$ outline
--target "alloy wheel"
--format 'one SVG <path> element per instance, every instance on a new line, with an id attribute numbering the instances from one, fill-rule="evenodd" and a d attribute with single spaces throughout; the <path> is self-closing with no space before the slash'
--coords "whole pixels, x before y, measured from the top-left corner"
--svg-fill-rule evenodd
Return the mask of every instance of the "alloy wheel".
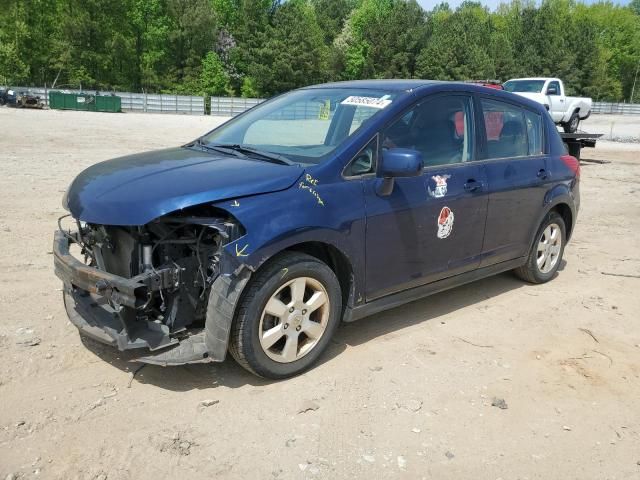
<path id="1" fill-rule="evenodd" d="M 260 344 L 265 354 L 274 361 L 282 363 L 291 363 L 301 358 L 310 352 L 318 343 L 325 332 L 328 323 L 330 311 L 330 301 L 325 287 L 316 279 L 308 277 L 298 277 L 283 284 L 268 300 L 263 310 L 259 327 L 259 336 Z"/>
<path id="2" fill-rule="evenodd" d="M 540 272 L 545 274 L 551 272 L 555 267 L 559 259 L 562 243 L 562 234 L 559 226 L 555 223 L 550 223 L 543 231 L 538 242 L 537 253 L 537 266 Z"/>

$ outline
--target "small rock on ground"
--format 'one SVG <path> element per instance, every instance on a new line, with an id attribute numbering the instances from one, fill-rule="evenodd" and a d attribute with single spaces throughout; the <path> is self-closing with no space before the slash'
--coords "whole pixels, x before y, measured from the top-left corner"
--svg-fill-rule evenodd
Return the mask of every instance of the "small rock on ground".
<path id="1" fill-rule="evenodd" d="M 423 403 L 421 400 L 418 400 L 410 399 L 398 405 L 401 408 L 414 412 L 421 410 Z"/>
<path id="2" fill-rule="evenodd" d="M 16 342 L 17 344 L 18 345 L 31 347 L 39 345 L 41 343 L 41 339 L 37 337 L 33 337 L 25 340 L 23 340 Z"/>
<path id="3" fill-rule="evenodd" d="M 315 411 L 319 409 L 321 407 L 315 402 L 310 400 L 306 400 L 302 405 L 298 412 L 298 414 L 302 414 L 306 413 L 310 411 Z"/>
<path id="4" fill-rule="evenodd" d="M 502 409 L 508 409 L 508 406 L 505 400 L 501 398 L 494 397 L 491 404 L 493 406 Z"/>

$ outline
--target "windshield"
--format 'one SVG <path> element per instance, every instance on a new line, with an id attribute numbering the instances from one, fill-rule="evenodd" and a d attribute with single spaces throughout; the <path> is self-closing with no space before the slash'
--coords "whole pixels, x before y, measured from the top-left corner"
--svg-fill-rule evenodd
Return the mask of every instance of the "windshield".
<path id="1" fill-rule="evenodd" d="M 545 83 L 545 80 L 515 80 L 506 82 L 503 86 L 505 91 L 512 92 L 522 92 L 537 93 L 541 92 Z"/>
<path id="2" fill-rule="evenodd" d="M 201 143 L 213 147 L 222 145 L 247 148 L 266 154 L 276 154 L 294 162 L 312 164 L 322 163 L 332 152 L 374 116 L 390 105 L 398 97 L 398 92 L 391 91 L 353 88 L 319 88 L 293 91 L 261 104 L 245 114 L 228 122 L 202 138 Z"/>

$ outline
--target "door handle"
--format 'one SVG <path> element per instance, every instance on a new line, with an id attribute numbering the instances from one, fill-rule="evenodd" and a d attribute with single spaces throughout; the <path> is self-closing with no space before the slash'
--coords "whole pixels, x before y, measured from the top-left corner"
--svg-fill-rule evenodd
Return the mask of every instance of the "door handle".
<path id="1" fill-rule="evenodd" d="M 544 169 L 540 169 L 537 174 L 538 178 L 543 179 L 541 180 L 546 180 L 549 176 L 548 172 Z"/>
<path id="2" fill-rule="evenodd" d="M 482 189 L 483 186 L 482 183 L 477 181 L 473 179 L 469 179 L 464 185 L 464 190 L 468 192 L 474 192 Z"/>

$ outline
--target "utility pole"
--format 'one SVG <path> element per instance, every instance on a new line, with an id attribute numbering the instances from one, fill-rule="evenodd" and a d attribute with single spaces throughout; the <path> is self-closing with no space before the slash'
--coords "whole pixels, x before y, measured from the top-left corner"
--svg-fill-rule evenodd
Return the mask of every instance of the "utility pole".
<path id="1" fill-rule="evenodd" d="M 630 99 L 630 103 L 633 103 L 635 88 L 638 76 L 638 74 L 640 70 L 640 60 L 639 58 L 635 74 L 634 81 L 632 87 L 631 95 Z"/>

